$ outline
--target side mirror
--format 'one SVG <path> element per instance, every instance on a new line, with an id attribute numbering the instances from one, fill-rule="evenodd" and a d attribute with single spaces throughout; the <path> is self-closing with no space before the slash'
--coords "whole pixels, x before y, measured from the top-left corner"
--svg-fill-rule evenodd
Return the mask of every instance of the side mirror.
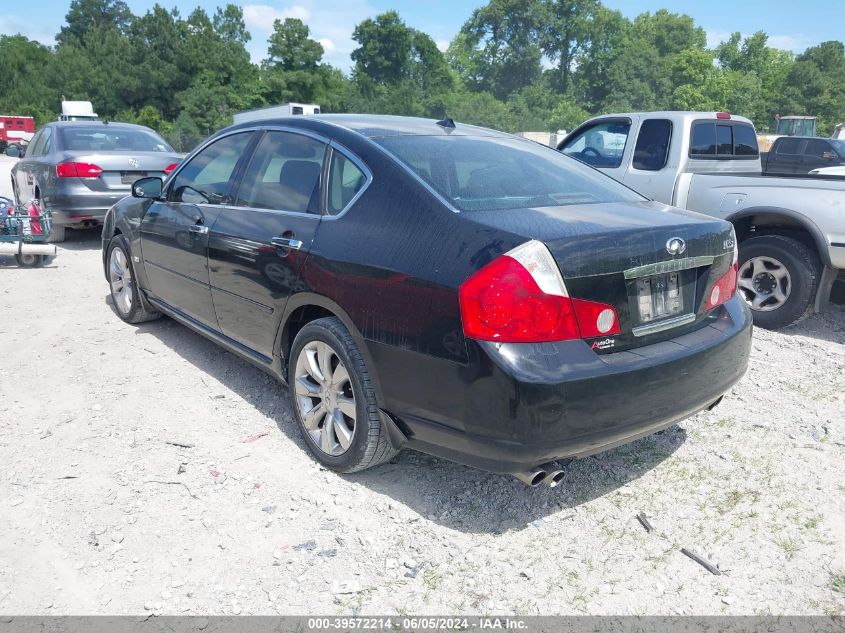
<path id="1" fill-rule="evenodd" d="M 17 158 L 21 156 L 21 153 L 19 147 L 13 145 L 6 148 L 5 153 L 8 156 Z"/>
<path id="2" fill-rule="evenodd" d="M 134 182 L 132 186 L 132 196 L 137 198 L 150 199 L 158 199 L 162 196 L 163 183 L 162 179 L 157 177 L 145 177 Z"/>

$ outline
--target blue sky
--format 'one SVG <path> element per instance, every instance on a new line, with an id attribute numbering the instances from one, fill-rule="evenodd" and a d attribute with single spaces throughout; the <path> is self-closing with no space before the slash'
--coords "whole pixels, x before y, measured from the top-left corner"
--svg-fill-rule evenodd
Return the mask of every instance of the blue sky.
<path id="1" fill-rule="evenodd" d="M 298 17 L 310 25 L 313 36 L 323 42 L 327 60 L 346 70 L 350 65 L 349 54 L 355 46 L 350 37 L 355 24 L 384 10 L 397 9 L 409 25 L 429 33 L 443 48 L 482 0 L 254 0 L 241 3 L 253 40 L 249 46 L 254 60 L 260 60 L 266 52 L 266 39 L 275 18 Z M 845 25 L 845 0 L 771 0 L 767 2 L 746 0 L 604 0 L 604 4 L 631 17 L 645 11 L 655 11 L 662 8 L 691 15 L 708 33 L 708 42 L 713 46 L 735 30 L 747 35 L 761 29 L 770 34 L 772 45 L 797 52 L 825 40 L 842 39 L 842 30 Z M 49 44 L 63 22 L 71 0 L 32 0 L 28 2 L 13 2 L 6 0 L 0 18 L 0 33 L 20 33 Z M 184 16 L 199 5 L 211 11 L 226 0 L 158 0 L 167 8 L 177 7 Z M 154 0 L 126 0 L 136 14 L 143 14 L 154 4 Z"/>

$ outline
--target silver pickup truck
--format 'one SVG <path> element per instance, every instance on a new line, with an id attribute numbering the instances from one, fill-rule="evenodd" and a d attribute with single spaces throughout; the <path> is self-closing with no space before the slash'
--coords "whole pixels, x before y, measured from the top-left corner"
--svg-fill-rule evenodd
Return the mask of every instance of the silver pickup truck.
<path id="1" fill-rule="evenodd" d="M 755 131 L 749 119 L 718 112 L 651 112 L 603 115 L 588 120 L 563 139 L 557 149 L 592 166 L 654 200 L 732 221 L 739 244 L 739 288 L 753 311 L 755 324 L 768 329 L 782 328 L 825 306 L 835 279 L 845 271 L 845 177 L 817 176 L 763 176 Z"/>

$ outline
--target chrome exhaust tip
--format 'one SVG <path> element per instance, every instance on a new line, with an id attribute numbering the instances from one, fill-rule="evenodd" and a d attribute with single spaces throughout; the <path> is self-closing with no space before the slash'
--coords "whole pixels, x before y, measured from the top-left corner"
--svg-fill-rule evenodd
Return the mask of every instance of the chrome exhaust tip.
<path id="1" fill-rule="evenodd" d="M 553 488 L 560 484 L 564 479 L 566 474 L 561 465 L 557 463 L 549 463 L 541 466 L 540 468 L 546 471 L 546 475 L 541 482 L 547 485 L 551 488 Z"/>
<path id="2" fill-rule="evenodd" d="M 545 480 L 548 474 L 542 467 L 537 467 L 524 471 L 513 473 L 515 477 L 525 484 L 531 487 L 536 487 Z"/>

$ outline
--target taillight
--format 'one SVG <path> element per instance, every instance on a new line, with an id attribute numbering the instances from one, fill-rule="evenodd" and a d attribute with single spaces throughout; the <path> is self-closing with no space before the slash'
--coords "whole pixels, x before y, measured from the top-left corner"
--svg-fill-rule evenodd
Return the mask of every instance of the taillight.
<path id="1" fill-rule="evenodd" d="M 705 310 L 708 311 L 728 301 L 735 294 L 737 289 L 738 267 L 738 249 L 735 236 L 733 237 L 734 245 L 733 258 L 729 270 L 717 280 L 711 289 L 705 305 Z"/>
<path id="2" fill-rule="evenodd" d="M 99 166 L 92 164 L 69 161 L 57 165 L 56 169 L 57 177 L 62 178 L 76 177 L 85 178 L 96 178 L 100 176 L 103 171 Z"/>
<path id="3" fill-rule="evenodd" d="M 540 242 L 532 240 L 499 257 L 467 279 L 460 287 L 459 296 L 464 333 L 468 338 L 502 342 L 546 342 L 616 334 L 620 332 L 618 317 L 612 306 L 596 302 L 570 298 L 558 268 L 547 248 Z"/>
<path id="4" fill-rule="evenodd" d="M 173 163 L 175 164 L 171 164 L 166 167 L 165 166 L 164 173 L 169 176 L 171 172 L 175 170 L 178 165 L 178 163 Z"/>
<path id="5" fill-rule="evenodd" d="M 716 115 L 717 119 L 730 120 L 731 118 L 731 114 L 726 112 L 717 112 Z"/>

